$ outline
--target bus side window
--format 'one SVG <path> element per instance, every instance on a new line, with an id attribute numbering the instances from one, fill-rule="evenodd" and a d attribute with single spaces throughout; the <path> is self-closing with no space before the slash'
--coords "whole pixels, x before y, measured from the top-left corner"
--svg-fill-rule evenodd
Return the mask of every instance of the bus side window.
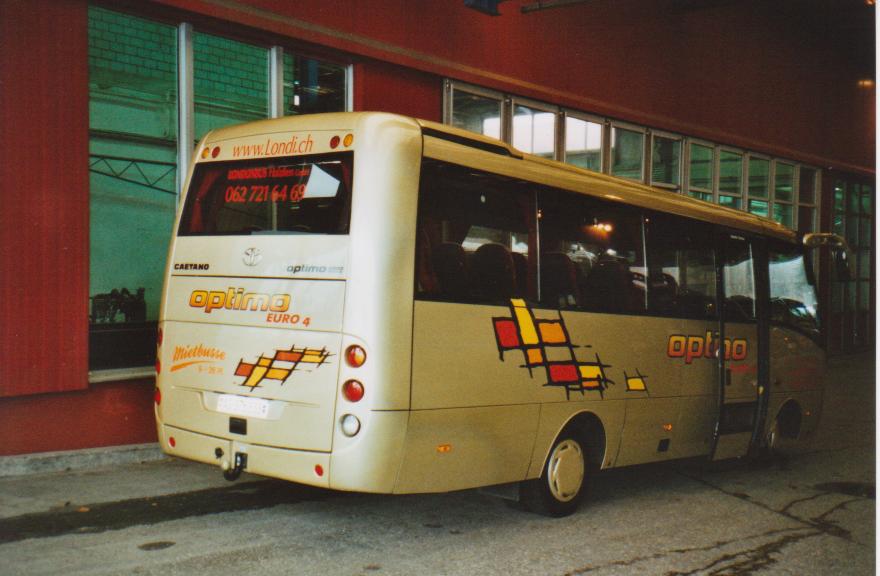
<path id="1" fill-rule="evenodd" d="M 814 287 L 810 283 L 806 272 L 804 255 L 800 248 L 795 246 L 772 246 L 769 252 L 769 267 L 771 323 L 795 329 L 814 339 L 819 339 L 819 325 L 817 317 L 818 304 Z"/>
<path id="2" fill-rule="evenodd" d="M 534 299 L 536 292 L 536 234 L 534 193 L 528 184 L 493 174 L 427 159 L 422 164 L 419 205 L 416 289 L 416 298 L 452 302 L 508 305 L 511 298 Z"/>
<path id="3" fill-rule="evenodd" d="M 723 275 L 725 293 L 724 310 L 725 320 L 729 322 L 752 322 L 756 319 L 755 304 L 755 287 L 753 258 L 751 244 L 745 240 L 736 240 L 731 238 L 726 245 Z"/>
<path id="4" fill-rule="evenodd" d="M 550 189 L 542 191 L 539 198 L 541 246 L 541 305 L 548 308 L 560 309 L 576 309 L 620 313 L 642 313 L 645 309 L 645 270 L 640 212 L 634 208 L 604 203 L 593 198 L 559 190 Z"/>
<path id="5" fill-rule="evenodd" d="M 665 215 L 653 214 L 646 218 L 648 263 L 648 273 L 647 280 L 649 313 L 657 315 L 699 319 L 716 317 L 716 288 L 715 257 L 711 228 L 701 223 Z"/>

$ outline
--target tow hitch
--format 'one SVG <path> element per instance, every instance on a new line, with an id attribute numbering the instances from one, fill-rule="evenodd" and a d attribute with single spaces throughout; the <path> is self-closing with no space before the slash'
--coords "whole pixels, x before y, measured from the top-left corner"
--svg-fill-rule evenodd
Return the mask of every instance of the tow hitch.
<path id="1" fill-rule="evenodd" d="M 221 468 L 223 471 L 224 478 L 229 481 L 234 481 L 238 479 L 243 471 L 247 466 L 247 453 L 237 452 L 234 455 L 232 466 L 228 459 L 221 460 Z M 215 452 L 215 454 L 218 458 L 222 458 L 223 454 L 222 450 L 218 448 Z"/>

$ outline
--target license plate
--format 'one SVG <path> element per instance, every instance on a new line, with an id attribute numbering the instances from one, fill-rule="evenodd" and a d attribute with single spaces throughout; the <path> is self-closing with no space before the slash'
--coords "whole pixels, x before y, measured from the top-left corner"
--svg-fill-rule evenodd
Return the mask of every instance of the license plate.
<path id="1" fill-rule="evenodd" d="M 252 398 L 225 394 L 218 397 L 217 407 L 217 411 L 233 415 L 260 418 L 264 419 L 268 417 L 269 409 L 269 401 L 258 398 Z"/>

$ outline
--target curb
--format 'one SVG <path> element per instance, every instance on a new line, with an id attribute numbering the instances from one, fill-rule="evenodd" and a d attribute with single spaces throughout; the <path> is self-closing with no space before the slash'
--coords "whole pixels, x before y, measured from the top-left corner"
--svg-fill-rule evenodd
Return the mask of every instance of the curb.
<path id="1" fill-rule="evenodd" d="M 88 469 L 161 460 L 166 458 L 158 443 L 137 444 L 66 451 L 47 452 L 10 456 L 0 456 L 0 478 L 65 471 Z"/>

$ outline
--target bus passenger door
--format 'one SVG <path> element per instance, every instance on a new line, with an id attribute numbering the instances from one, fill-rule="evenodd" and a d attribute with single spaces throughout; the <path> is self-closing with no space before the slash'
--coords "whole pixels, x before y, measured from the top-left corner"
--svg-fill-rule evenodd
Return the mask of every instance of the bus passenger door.
<path id="1" fill-rule="evenodd" d="M 767 283 L 765 249 L 761 242 L 730 233 L 718 237 L 718 292 L 720 305 L 719 326 L 716 355 L 718 363 L 717 402 L 718 412 L 714 431 L 711 456 L 713 460 L 746 456 L 758 436 L 755 432 L 760 427 L 767 397 L 768 353 Z"/>

